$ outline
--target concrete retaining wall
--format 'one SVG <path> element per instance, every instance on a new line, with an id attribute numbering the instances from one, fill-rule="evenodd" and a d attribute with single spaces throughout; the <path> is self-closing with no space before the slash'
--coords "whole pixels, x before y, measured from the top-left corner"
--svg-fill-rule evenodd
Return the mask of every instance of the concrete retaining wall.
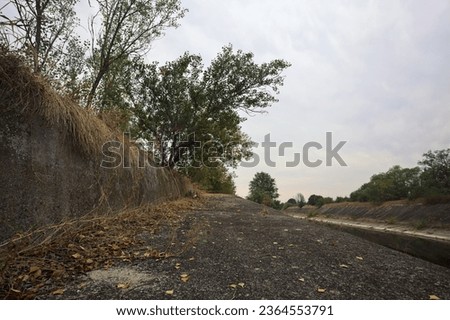
<path id="1" fill-rule="evenodd" d="M 450 204 L 445 204 L 423 205 L 425 204 L 403 201 L 394 201 L 385 203 L 381 205 L 376 205 L 368 203 L 342 203 L 328 204 L 318 208 L 311 206 L 306 206 L 300 209 L 297 207 L 292 207 L 287 209 L 289 213 L 310 214 L 316 214 L 330 218 L 341 219 L 361 220 L 381 222 L 398 223 L 405 223 L 411 225 L 415 225 L 423 227 L 450 227 Z"/>
<path id="2" fill-rule="evenodd" d="M 185 194 L 190 187 L 187 181 L 174 172 L 164 168 L 155 168 L 148 165 L 143 168 L 132 167 L 128 168 L 104 169 L 99 166 L 104 157 L 99 147 L 106 136 L 98 133 L 107 131 L 96 116 L 77 106 L 64 106 L 64 99 L 55 98 L 54 102 L 51 97 L 57 97 L 56 93 L 11 57 L 0 56 L 0 167 L 1 173 L 0 196 L 0 240 L 6 239 L 15 233 L 69 218 L 84 215 L 94 210 L 99 210 L 103 213 L 170 198 L 176 198 Z M 96 141 L 90 146 L 91 153 L 85 144 L 94 137 Z M 135 148 L 131 157 L 137 157 Z M 109 131 L 110 137 L 115 136 Z"/>

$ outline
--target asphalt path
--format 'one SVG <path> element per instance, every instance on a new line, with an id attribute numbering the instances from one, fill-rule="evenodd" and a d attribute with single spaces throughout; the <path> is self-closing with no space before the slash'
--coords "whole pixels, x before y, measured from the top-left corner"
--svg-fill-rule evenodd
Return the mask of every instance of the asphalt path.
<path id="1" fill-rule="evenodd" d="M 178 238 L 186 242 L 193 241 L 190 247 L 178 255 L 163 259 L 147 259 L 121 264 L 107 270 L 97 270 L 74 280 L 59 299 L 256 299 L 428 299 L 433 298 L 450 299 L 450 269 L 410 256 L 327 226 L 296 218 L 240 198 L 228 195 L 207 195 L 207 202 L 203 208 L 186 213 L 186 217 L 177 230 Z"/>

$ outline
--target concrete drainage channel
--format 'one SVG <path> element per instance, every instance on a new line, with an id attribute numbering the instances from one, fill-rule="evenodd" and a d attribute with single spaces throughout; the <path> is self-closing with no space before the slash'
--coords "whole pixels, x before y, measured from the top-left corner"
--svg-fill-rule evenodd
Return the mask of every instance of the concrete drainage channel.
<path id="1" fill-rule="evenodd" d="M 316 218 L 309 218 L 305 216 L 295 215 L 291 215 L 296 218 L 306 219 L 317 223 L 326 224 L 336 229 L 358 236 L 362 238 L 379 244 L 411 255 L 445 267 L 450 268 L 450 236 L 444 235 L 436 235 L 391 228 L 387 228 L 380 224 L 379 226 L 372 224 L 356 224 L 354 223 Z"/>

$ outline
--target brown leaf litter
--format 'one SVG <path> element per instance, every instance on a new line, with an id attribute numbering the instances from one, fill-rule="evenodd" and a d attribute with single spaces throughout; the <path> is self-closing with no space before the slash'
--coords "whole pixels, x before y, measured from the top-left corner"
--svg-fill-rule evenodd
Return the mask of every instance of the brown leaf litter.
<path id="1" fill-rule="evenodd" d="M 194 241 L 195 229 L 183 243 L 177 237 L 177 228 L 183 220 L 187 211 L 201 207 L 204 202 L 203 198 L 194 199 L 185 198 L 178 200 L 165 202 L 157 205 L 146 205 L 136 208 L 124 210 L 114 215 L 92 215 L 44 227 L 14 236 L 0 245 L 0 297 L 8 299 L 33 299 L 39 294 L 49 292 L 55 295 L 64 295 L 64 284 L 76 275 L 99 269 L 108 269 L 120 262 L 129 262 L 139 259 L 161 259 L 178 255 L 186 250 Z M 153 239 L 164 233 L 164 242 L 155 244 Z M 193 229 L 202 227 L 194 224 Z"/>

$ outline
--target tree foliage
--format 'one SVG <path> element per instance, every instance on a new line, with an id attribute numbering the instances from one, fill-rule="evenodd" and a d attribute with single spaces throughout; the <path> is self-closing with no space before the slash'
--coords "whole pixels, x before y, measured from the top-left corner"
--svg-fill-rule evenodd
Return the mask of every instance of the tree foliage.
<path id="1" fill-rule="evenodd" d="M 64 74 L 68 67 L 73 64 L 72 58 L 82 46 L 80 38 L 77 34 L 73 32 L 79 22 L 75 12 L 74 7 L 78 0 L 68 0 L 64 1 L 50 0 L 10 0 L 4 7 L 11 11 L 15 12 L 15 16 L 11 17 L 0 15 L 1 38 L 2 44 L 10 50 L 24 57 L 35 73 L 41 73 L 48 76 L 52 79 Z"/>
<path id="2" fill-rule="evenodd" d="M 308 199 L 307 205 L 308 204 L 309 205 L 315 206 L 319 206 L 323 205 L 323 201 L 324 197 L 320 195 L 312 194 Z"/>
<path id="3" fill-rule="evenodd" d="M 285 203 L 293 205 L 297 204 L 296 200 L 293 198 L 291 198 Z"/>
<path id="4" fill-rule="evenodd" d="M 350 198 L 348 197 L 343 197 L 340 196 L 336 197 L 336 198 L 334 202 L 337 203 L 341 203 L 350 201 Z"/>
<path id="5" fill-rule="evenodd" d="M 149 64 L 141 63 L 127 79 L 129 99 L 132 103 L 135 119 L 134 134 L 149 142 L 159 165 L 173 167 L 199 167 L 203 165 L 212 167 L 224 164 L 228 166 L 236 166 L 238 162 L 250 156 L 251 141 L 241 130 L 240 123 L 245 120 L 237 112 L 243 110 L 249 113 L 261 111 L 276 101 L 274 96 L 283 82 L 282 72 L 289 64 L 281 59 L 259 65 L 253 62 L 253 53 L 233 52 L 231 45 L 224 47 L 208 68 L 204 67 L 200 56 L 186 53 L 176 60 L 159 67 L 157 63 Z"/>
<path id="6" fill-rule="evenodd" d="M 386 201 L 417 197 L 420 193 L 420 168 L 417 167 L 413 168 L 402 168 L 398 165 L 393 167 L 386 172 L 373 175 L 370 180 L 370 182 L 365 184 L 356 191 L 351 194 L 350 199 L 358 201 L 369 201 L 379 203 Z"/>
<path id="7" fill-rule="evenodd" d="M 235 194 L 236 188 L 233 178 L 233 174 L 229 173 L 224 166 L 210 167 L 204 166 L 200 168 L 188 168 L 188 175 L 191 179 L 192 182 L 196 183 L 203 189 L 209 192 L 231 194 Z"/>
<path id="8" fill-rule="evenodd" d="M 302 207 L 306 204 L 306 201 L 304 195 L 301 193 L 297 193 L 295 197 L 296 204 L 301 208 Z"/>
<path id="9" fill-rule="evenodd" d="M 423 159 L 418 163 L 421 167 L 423 171 L 421 176 L 426 193 L 439 195 L 440 194 L 450 194 L 450 148 L 441 150 L 429 151 L 423 155 Z"/>
<path id="10" fill-rule="evenodd" d="M 442 149 L 444 150 L 429 151 L 423 155 L 423 159 L 418 162 L 419 167 L 409 168 L 402 168 L 398 165 L 393 167 L 386 172 L 373 175 L 368 183 L 363 184 L 359 189 L 351 193 L 350 198 L 353 201 L 368 201 L 378 203 L 386 201 L 404 199 L 414 199 L 420 197 L 446 195 L 450 195 L 450 149 Z"/>
<path id="11" fill-rule="evenodd" d="M 268 173 L 263 172 L 259 172 L 255 174 L 255 175 L 249 186 L 249 194 L 246 198 L 252 201 L 270 206 L 276 205 L 275 201 L 279 196 L 277 187 L 275 181 Z"/>
<path id="12" fill-rule="evenodd" d="M 185 14 L 186 10 L 182 8 L 179 0 L 97 0 L 100 9 L 98 14 L 101 18 L 101 26 L 100 30 L 96 30 L 94 26 L 94 18 L 91 22 L 90 27 L 92 38 L 92 53 L 89 62 L 91 69 L 91 87 L 87 97 L 86 107 L 91 107 L 95 97 L 98 88 L 105 76 L 110 72 L 111 68 L 120 66 L 120 63 L 129 58 L 140 57 L 148 51 L 153 40 L 162 35 L 165 29 L 178 26 L 178 20 L 182 18 Z M 102 107 L 101 103 L 98 107 Z"/>
<path id="13" fill-rule="evenodd" d="M 1 45 L 24 56 L 36 73 L 40 73 L 56 83 L 57 88 L 89 108 L 99 110 L 107 108 L 116 103 L 123 103 L 124 92 L 113 88 L 114 81 L 123 77 L 131 62 L 147 53 L 153 41 L 162 35 L 167 28 L 178 26 L 178 22 L 185 14 L 187 10 L 182 8 L 179 0 L 96 0 L 98 11 L 89 21 L 89 30 L 91 34 L 91 41 L 81 41 L 80 35 L 73 31 L 80 25 L 74 7 L 78 0 L 10 0 L 5 8 L 16 11 L 16 16 L 12 17 L 0 15 L 0 35 Z"/>

